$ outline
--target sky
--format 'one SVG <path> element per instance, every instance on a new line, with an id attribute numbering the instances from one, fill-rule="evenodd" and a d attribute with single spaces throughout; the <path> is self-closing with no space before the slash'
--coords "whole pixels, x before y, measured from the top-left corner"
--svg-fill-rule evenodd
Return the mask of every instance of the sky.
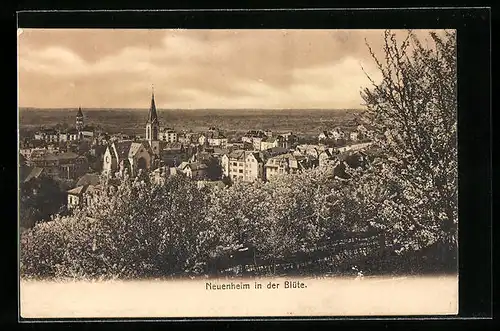
<path id="1" fill-rule="evenodd" d="M 378 55 L 382 55 L 383 30 L 156 30 L 80 29 L 18 29 L 19 107 L 54 108 L 149 108 L 152 88 L 154 88 L 157 109 L 232 109 L 236 108 L 283 109 L 295 108 L 302 109 L 362 109 L 361 88 L 371 85 L 362 69 L 376 80 L 381 79 L 364 39 Z M 418 30 L 419 34 L 427 35 L 426 31 Z"/>

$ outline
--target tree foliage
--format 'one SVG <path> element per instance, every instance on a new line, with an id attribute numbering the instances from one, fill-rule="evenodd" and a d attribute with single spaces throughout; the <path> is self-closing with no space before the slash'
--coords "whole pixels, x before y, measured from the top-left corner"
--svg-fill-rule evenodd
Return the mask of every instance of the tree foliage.
<path id="1" fill-rule="evenodd" d="M 33 178 L 27 182 L 22 182 L 20 185 L 20 203 L 19 208 L 20 212 L 19 217 L 21 228 L 31 228 L 35 223 L 50 219 L 51 215 L 58 213 L 61 207 L 66 204 L 66 198 L 65 194 L 61 189 L 59 183 L 53 179 L 44 175 L 39 176 L 41 177 Z"/>
<path id="2" fill-rule="evenodd" d="M 367 187 L 358 193 L 366 209 L 375 211 L 372 221 L 385 228 L 404 249 L 419 249 L 438 241 L 456 246 L 457 216 L 457 140 L 456 136 L 457 114 L 456 40 L 454 31 L 446 31 L 443 36 L 433 32 L 429 34 L 432 43 L 432 47 L 424 47 L 421 41 L 410 30 L 405 40 L 399 43 L 395 34 L 386 30 L 385 35 L 384 59 L 380 60 L 370 51 L 382 76 L 381 82 L 372 81 L 372 87 L 364 89 L 362 96 L 366 103 L 367 111 L 364 115 L 364 121 L 372 128 L 370 134 L 374 144 L 383 151 L 371 172 L 363 175 L 357 187 Z"/>

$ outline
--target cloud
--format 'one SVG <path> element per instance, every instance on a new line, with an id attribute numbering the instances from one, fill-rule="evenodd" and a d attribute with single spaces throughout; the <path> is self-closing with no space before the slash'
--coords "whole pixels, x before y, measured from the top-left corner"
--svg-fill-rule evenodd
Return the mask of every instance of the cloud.
<path id="1" fill-rule="evenodd" d="M 85 107 L 147 107 L 151 85 L 154 84 L 159 106 L 165 108 L 233 108 L 348 108 L 359 107 L 360 102 L 359 89 L 369 83 L 360 66 L 377 79 L 377 73 L 365 44 L 365 37 L 376 52 L 380 53 L 382 31 L 336 30 L 37 30 L 27 29 L 19 38 L 20 104 L 26 106 L 51 107 L 72 107 L 76 102 Z"/>

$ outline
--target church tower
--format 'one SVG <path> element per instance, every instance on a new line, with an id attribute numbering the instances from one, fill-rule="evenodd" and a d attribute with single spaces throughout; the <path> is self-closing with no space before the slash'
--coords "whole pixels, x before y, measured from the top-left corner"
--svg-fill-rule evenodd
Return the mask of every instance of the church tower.
<path id="1" fill-rule="evenodd" d="M 83 114 L 80 106 L 79 108 L 76 117 L 76 127 L 78 131 L 81 131 L 83 129 L 84 125 L 84 119 Z"/>
<path id="2" fill-rule="evenodd" d="M 150 144 L 150 146 L 153 141 L 158 141 L 159 139 L 159 123 L 155 104 L 154 95 L 154 89 L 152 92 L 151 105 L 149 110 L 148 119 L 146 125 L 146 139 Z"/>

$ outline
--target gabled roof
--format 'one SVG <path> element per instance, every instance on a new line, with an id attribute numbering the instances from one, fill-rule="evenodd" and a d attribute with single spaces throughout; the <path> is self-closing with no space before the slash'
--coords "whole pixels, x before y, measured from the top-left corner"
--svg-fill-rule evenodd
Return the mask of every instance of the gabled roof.
<path id="1" fill-rule="evenodd" d="M 208 160 L 212 158 L 212 154 L 207 152 L 199 152 L 193 155 L 197 160 Z"/>
<path id="2" fill-rule="evenodd" d="M 39 131 L 41 132 L 38 133 L 49 134 L 57 134 L 57 131 L 54 129 L 50 129 L 51 128 L 47 129 L 43 129 Z"/>
<path id="3" fill-rule="evenodd" d="M 166 142 L 162 144 L 162 149 L 165 150 L 179 150 L 183 148 L 183 144 L 180 142 Z"/>
<path id="4" fill-rule="evenodd" d="M 208 138 L 211 139 L 228 139 L 223 134 L 217 131 L 213 132 L 208 132 L 204 135 Z"/>
<path id="5" fill-rule="evenodd" d="M 190 167 L 192 171 L 193 170 L 200 170 L 207 169 L 207 166 L 204 164 L 200 162 L 191 162 L 193 163 L 188 163 L 186 167 Z"/>
<path id="6" fill-rule="evenodd" d="M 331 134 L 327 131 L 322 131 L 322 135 L 323 134 L 327 137 Z"/>
<path id="7" fill-rule="evenodd" d="M 327 149 L 323 151 L 319 154 L 320 156 L 323 155 L 327 156 L 329 158 L 333 158 L 334 156 L 334 154 L 332 150 L 328 149 Z"/>
<path id="8" fill-rule="evenodd" d="M 67 191 L 68 194 L 80 196 L 84 194 L 85 193 L 93 193 L 101 191 L 103 187 L 99 184 L 100 185 L 84 185 L 78 186 L 72 189 Z"/>
<path id="9" fill-rule="evenodd" d="M 186 168 L 186 167 L 189 163 L 185 161 L 184 161 L 177 167 L 182 170 Z"/>
<path id="10" fill-rule="evenodd" d="M 236 160 L 241 160 L 245 158 L 245 151 L 243 150 L 235 150 L 228 154 L 229 159 Z"/>
<path id="11" fill-rule="evenodd" d="M 264 155 L 258 152 L 252 152 L 250 153 L 254 156 L 258 163 L 263 163 L 264 161 Z"/>
<path id="12" fill-rule="evenodd" d="M 130 149 L 132 145 L 133 141 L 130 140 L 126 141 L 114 142 L 114 148 L 116 151 L 117 155 L 120 160 L 128 157 Z"/>
<path id="13" fill-rule="evenodd" d="M 294 155 L 290 153 L 286 153 L 286 154 L 277 155 L 272 157 L 267 160 L 267 161 L 270 165 L 272 161 L 270 160 L 274 160 L 290 162 L 290 160 L 296 161 L 297 159 Z"/>
<path id="14" fill-rule="evenodd" d="M 277 138 L 275 137 L 267 137 L 262 140 L 264 142 L 273 143 L 277 141 Z"/>
<path id="15" fill-rule="evenodd" d="M 276 156 L 274 155 L 284 154 L 288 152 L 288 150 L 284 148 L 280 147 L 273 147 L 269 149 L 266 149 L 270 156 Z"/>
<path id="16" fill-rule="evenodd" d="M 58 161 L 59 159 L 56 155 L 50 152 L 44 154 L 42 154 L 39 159 L 47 161 Z"/>
<path id="17" fill-rule="evenodd" d="M 130 145 L 130 149 L 128 155 L 129 158 L 134 156 L 140 149 L 143 145 L 142 143 L 134 142 Z"/>
<path id="18" fill-rule="evenodd" d="M 67 191 L 68 194 L 75 195 L 80 195 L 86 192 L 89 186 L 90 185 L 81 185 L 83 186 L 79 186 Z"/>
<path id="19" fill-rule="evenodd" d="M 214 147 L 213 149 L 213 153 L 215 154 L 219 154 L 221 155 L 229 153 L 231 151 L 228 149 L 218 147 Z"/>
<path id="20" fill-rule="evenodd" d="M 82 129 L 81 131 L 89 131 L 93 132 L 95 129 L 93 126 L 89 125 L 85 125 Z"/>
<path id="21" fill-rule="evenodd" d="M 263 138 L 268 136 L 261 130 L 249 130 L 245 135 L 246 137 Z"/>
<path id="22" fill-rule="evenodd" d="M 78 158 L 78 154 L 77 154 L 73 152 L 66 152 L 62 153 L 55 155 L 56 159 L 63 160 L 75 159 Z"/>
<path id="23" fill-rule="evenodd" d="M 79 179 L 77 182 L 76 186 L 91 185 L 98 185 L 100 182 L 100 178 L 98 174 L 86 174 L 79 178 Z"/>
<path id="24" fill-rule="evenodd" d="M 174 128 L 167 127 L 162 127 L 160 130 L 160 132 L 172 133 L 176 133 L 178 132 L 173 129 Z"/>
<path id="25" fill-rule="evenodd" d="M 43 168 L 36 167 L 30 170 L 28 174 L 23 181 L 23 182 L 27 182 L 32 179 L 34 178 L 38 178 L 42 174 L 44 170 Z"/>

